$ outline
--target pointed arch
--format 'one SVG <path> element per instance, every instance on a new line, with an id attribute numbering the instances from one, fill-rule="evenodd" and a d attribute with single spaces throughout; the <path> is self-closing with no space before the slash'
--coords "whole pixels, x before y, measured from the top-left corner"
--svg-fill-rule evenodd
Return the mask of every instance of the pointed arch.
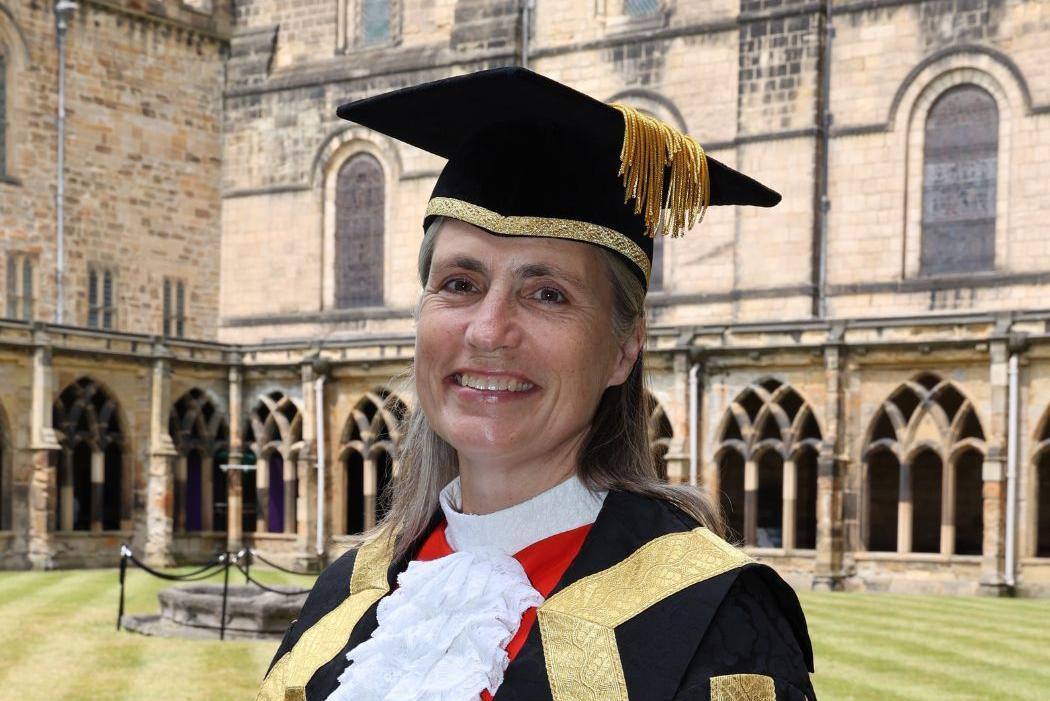
<path id="1" fill-rule="evenodd" d="M 302 447 L 302 418 L 299 406 L 292 397 L 279 390 L 273 390 L 260 396 L 248 414 L 244 443 L 250 450 L 255 459 L 256 469 L 254 475 L 256 531 L 279 533 L 295 533 L 297 520 L 296 505 L 298 490 L 296 460 Z"/>
<path id="2" fill-rule="evenodd" d="M 7 415 L 2 405 L 0 405 L 0 531 L 10 531 L 13 527 L 13 466 L 12 461 L 13 453 L 12 436 Z"/>
<path id="3" fill-rule="evenodd" d="M 61 530 L 88 530 L 97 532 L 124 529 L 130 520 L 130 497 L 131 493 L 130 464 L 127 453 L 125 424 L 120 407 L 113 395 L 95 379 L 84 376 L 67 385 L 55 400 L 52 411 L 52 424 L 58 436 L 61 449 L 58 462 L 58 497 L 56 501 L 56 522 Z"/>
<path id="4" fill-rule="evenodd" d="M 224 531 L 227 527 L 227 499 L 226 474 L 218 467 L 226 462 L 229 446 L 229 420 L 216 398 L 200 388 L 190 388 L 175 401 L 169 415 L 169 434 L 178 454 L 175 471 L 175 531 Z"/>
<path id="5" fill-rule="evenodd" d="M 823 432 L 812 405 L 801 391 L 776 377 L 766 376 L 757 379 L 741 390 L 730 404 L 719 424 L 715 457 L 720 476 L 724 472 L 728 479 L 720 479 L 722 508 L 731 529 L 737 530 L 746 545 L 793 549 L 815 548 L 816 518 L 817 461 L 822 447 Z M 726 489 L 739 490 L 739 494 L 729 494 Z M 744 483 L 752 486 L 745 494 Z"/>
<path id="6" fill-rule="evenodd" d="M 889 394 L 869 423 L 862 452 L 864 502 L 861 531 L 868 550 L 886 550 L 902 552 L 934 552 L 944 554 L 979 554 L 983 539 L 981 466 L 986 450 L 983 429 L 974 403 L 958 385 L 933 372 L 925 371 L 903 382 Z"/>
<path id="7" fill-rule="evenodd" d="M 374 526 L 385 514 L 389 506 L 389 487 L 399 471 L 398 449 L 402 433 L 402 423 L 408 413 L 406 404 L 386 388 L 378 387 L 366 393 L 354 406 L 346 420 L 341 437 L 338 458 L 343 471 L 342 532 L 347 534 L 360 533 Z"/>

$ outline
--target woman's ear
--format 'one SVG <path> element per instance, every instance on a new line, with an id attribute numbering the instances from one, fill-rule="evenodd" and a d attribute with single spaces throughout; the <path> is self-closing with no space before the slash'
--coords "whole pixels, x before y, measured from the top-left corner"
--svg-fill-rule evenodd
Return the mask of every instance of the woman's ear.
<path id="1" fill-rule="evenodd" d="M 640 354 L 643 350 L 646 336 L 646 326 L 644 318 L 640 318 L 627 338 L 621 343 L 618 350 L 616 366 L 607 387 L 616 386 L 624 383 L 629 376 Z"/>

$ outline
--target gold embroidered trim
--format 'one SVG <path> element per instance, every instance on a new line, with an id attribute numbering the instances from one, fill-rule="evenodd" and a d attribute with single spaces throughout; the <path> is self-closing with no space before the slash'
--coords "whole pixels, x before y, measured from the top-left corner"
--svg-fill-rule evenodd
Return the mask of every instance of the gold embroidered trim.
<path id="1" fill-rule="evenodd" d="M 638 245 L 625 235 L 611 228 L 587 222 L 567 219 L 527 216 L 506 216 L 480 206 L 456 198 L 436 197 L 430 200 L 425 216 L 445 216 L 464 221 L 497 234 L 516 236 L 531 236 L 575 240 L 600 245 L 621 254 L 638 266 L 648 282 L 652 263 Z"/>
<path id="2" fill-rule="evenodd" d="M 625 190 L 625 203 L 635 198 L 634 214 L 643 214 L 648 236 L 664 235 L 679 236 L 702 220 L 709 203 L 710 181 L 707 158 L 704 150 L 696 140 L 673 127 L 626 105 L 614 102 L 611 106 L 621 112 L 625 122 L 625 135 L 620 156 L 621 166 L 618 175 L 622 177 Z M 670 180 L 665 197 L 663 190 L 665 169 L 670 169 Z"/>
<path id="3" fill-rule="evenodd" d="M 647 543 L 618 564 L 580 580 L 548 599 L 537 611 L 548 677 L 554 701 L 627 701 L 628 697 L 614 631 L 616 627 L 666 598 L 692 585 L 746 564 L 752 559 L 702 527 L 688 532 L 668 534 Z"/>
<path id="4" fill-rule="evenodd" d="M 774 680 L 769 676 L 753 674 L 735 674 L 712 677 L 710 681 L 710 701 L 776 701 L 776 697 Z"/>
<path id="5" fill-rule="evenodd" d="M 357 554 L 350 582 L 350 596 L 303 633 L 292 649 L 280 658 L 263 681 L 255 701 L 298 701 L 305 698 L 305 686 L 317 670 L 336 656 L 342 650 L 351 631 L 368 609 L 388 592 L 387 572 L 393 557 L 394 538 L 381 536 L 361 546 Z"/>

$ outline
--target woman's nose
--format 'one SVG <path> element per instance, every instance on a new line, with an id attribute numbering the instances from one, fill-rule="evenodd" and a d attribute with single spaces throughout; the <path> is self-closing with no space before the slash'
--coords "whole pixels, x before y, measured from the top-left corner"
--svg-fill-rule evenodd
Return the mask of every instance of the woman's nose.
<path id="1" fill-rule="evenodd" d="M 500 293 L 496 290 L 491 290 L 474 309 L 474 316 L 469 320 L 464 340 L 473 348 L 480 351 L 492 351 L 515 346 L 520 339 L 520 332 L 515 315 L 515 307 L 512 295 Z"/>

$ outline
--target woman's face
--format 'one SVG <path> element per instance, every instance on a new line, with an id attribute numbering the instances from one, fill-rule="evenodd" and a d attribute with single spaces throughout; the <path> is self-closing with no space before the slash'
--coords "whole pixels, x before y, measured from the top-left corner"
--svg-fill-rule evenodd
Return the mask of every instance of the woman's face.
<path id="1" fill-rule="evenodd" d="M 419 312 L 416 345 L 416 383 L 420 405 L 434 430 L 458 451 L 462 459 L 530 461 L 575 445 L 585 435 L 603 390 L 626 380 L 638 352 L 640 333 L 621 344 L 612 336 L 613 293 L 601 251 L 587 244 L 556 239 L 496 236 L 459 220 L 446 220 L 439 232 Z"/>

